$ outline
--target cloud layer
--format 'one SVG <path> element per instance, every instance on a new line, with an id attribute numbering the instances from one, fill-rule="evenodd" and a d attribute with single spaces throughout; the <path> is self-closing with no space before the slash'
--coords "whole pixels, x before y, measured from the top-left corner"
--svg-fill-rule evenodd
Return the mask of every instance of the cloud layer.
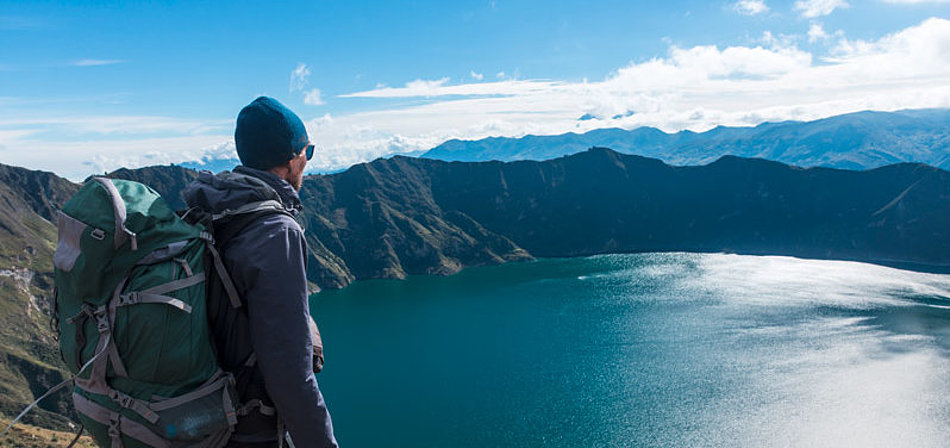
<path id="1" fill-rule="evenodd" d="M 795 38 L 765 36 L 760 45 L 670 47 L 665 55 L 619 67 L 600 80 L 569 81 L 544 79 L 517 79 L 501 74 L 493 80 L 474 71 L 457 80 L 446 77 L 416 80 L 399 87 L 383 87 L 336 96 L 333 101 L 358 100 L 375 104 L 357 113 L 312 115 L 299 110 L 318 149 L 309 168 L 323 172 L 397 153 L 419 153 L 451 138 L 475 139 L 490 136 L 513 136 L 583 132 L 595 128 L 653 126 L 670 132 L 685 129 L 700 131 L 719 125 L 755 125 L 764 121 L 807 120 L 862 110 L 892 110 L 929 107 L 950 107 L 950 20 L 934 18 L 875 40 L 848 39 L 839 31 L 827 33 L 819 23 L 812 22 L 810 31 L 797 39 L 823 42 L 821 53 L 799 47 Z M 159 117 L 71 117 L 31 119 L 0 115 L 0 161 L 50 170 L 75 178 L 120 167 L 232 157 L 233 116 L 222 120 L 188 120 Z M 310 68 L 301 63 L 291 72 L 289 89 L 309 105 L 321 105 L 326 99 L 321 91 L 309 85 Z M 799 2 L 829 12 L 843 3 Z M 18 100 L 0 97 L 0 103 Z"/>
<path id="2" fill-rule="evenodd" d="M 421 98 L 430 100 L 418 106 L 373 111 L 338 117 L 324 116 L 309 123 L 313 138 L 323 146 L 317 156 L 318 164 L 340 167 L 397 152 L 425 150 L 449 138 L 474 138 L 587 131 L 592 128 L 654 126 L 671 132 L 686 129 L 701 131 L 717 125 L 754 125 L 765 121 L 808 120 L 861 110 L 892 110 L 928 107 L 950 107 L 950 21 L 936 17 L 873 41 L 838 39 L 822 57 L 772 38 L 766 46 L 697 46 L 690 48 L 671 47 L 666 56 L 624 66 L 598 82 L 571 82 L 547 80 L 512 80 L 451 84 L 448 78 L 412 81 L 403 87 L 387 87 L 344 95 L 348 98 Z M 829 35 L 817 24 L 810 34 L 813 39 L 832 39 L 840 33 Z M 584 114 L 595 119 L 578 120 Z"/>

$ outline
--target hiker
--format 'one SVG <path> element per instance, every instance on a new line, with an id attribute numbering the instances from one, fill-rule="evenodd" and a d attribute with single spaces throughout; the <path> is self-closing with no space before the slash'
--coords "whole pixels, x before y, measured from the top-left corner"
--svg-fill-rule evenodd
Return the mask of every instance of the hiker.
<path id="1" fill-rule="evenodd" d="M 242 165 L 219 175 L 203 172 L 183 191 L 188 206 L 223 213 L 248 204 L 273 199 L 283 207 L 283 213 L 267 213 L 246 224 L 235 235 L 216 235 L 225 265 L 245 306 L 239 309 L 226 308 L 212 317 L 213 335 L 222 368 L 235 372 L 237 387 L 244 405 L 228 447 L 276 447 L 284 424 L 295 447 L 337 447 L 330 417 L 315 377 L 316 363 L 312 320 L 309 313 L 306 273 L 306 243 L 303 231 L 295 219 L 302 207 L 298 192 L 302 183 L 304 167 L 314 152 L 305 128 L 299 117 L 279 102 L 269 97 L 259 97 L 242 109 L 237 117 L 235 143 Z"/>

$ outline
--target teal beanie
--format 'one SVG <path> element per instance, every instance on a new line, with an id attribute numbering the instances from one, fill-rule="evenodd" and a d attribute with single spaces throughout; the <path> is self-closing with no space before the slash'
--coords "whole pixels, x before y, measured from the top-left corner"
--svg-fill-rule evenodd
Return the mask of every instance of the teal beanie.
<path id="1" fill-rule="evenodd" d="M 243 165 L 255 169 L 266 170 L 285 163 L 300 153 L 308 145 L 309 139 L 304 124 L 295 113 L 273 98 L 261 96 L 243 108 L 238 115 L 235 131 L 235 143 L 238 155 Z"/>

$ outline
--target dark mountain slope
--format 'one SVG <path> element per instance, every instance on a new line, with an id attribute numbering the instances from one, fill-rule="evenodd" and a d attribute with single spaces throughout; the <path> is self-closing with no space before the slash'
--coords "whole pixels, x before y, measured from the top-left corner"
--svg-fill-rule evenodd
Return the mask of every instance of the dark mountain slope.
<path id="1" fill-rule="evenodd" d="M 924 165 L 904 164 L 863 172 L 822 169 L 802 169 L 762 160 L 727 157 L 703 167 L 672 167 L 655 160 L 596 148 L 581 154 L 545 162 L 489 163 L 473 164 L 432 162 L 433 189 L 443 209 L 459 209 L 492 230 L 505 235 L 536 256 L 569 256 L 608 252 L 671 250 L 782 254 L 812 257 L 950 264 L 950 173 Z"/>
<path id="2" fill-rule="evenodd" d="M 26 203 L 33 212 L 48 220 L 52 220 L 55 210 L 78 190 L 77 185 L 50 172 L 29 170 L 0 164 L 0 182 L 13 188 L 18 198 Z"/>
<path id="3" fill-rule="evenodd" d="M 348 274 L 344 283 L 354 278 L 402 278 L 410 274 L 452 274 L 465 266 L 500 263 L 507 261 L 530 259 L 529 255 L 504 236 L 489 231 L 458 210 L 444 211 L 434 200 L 427 172 L 416 164 L 414 159 L 397 158 L 392 160 L 357 165 L 341 174 L 308 177 L 301 192 L 306 208 L 305 214 L 308 241 L 314 240 L 344 263 Z M 317 274 L 322 278 L 332 277 L 331 272 Z M 344 267 L 334 264 L 328 268 L 340 270 Z"/>

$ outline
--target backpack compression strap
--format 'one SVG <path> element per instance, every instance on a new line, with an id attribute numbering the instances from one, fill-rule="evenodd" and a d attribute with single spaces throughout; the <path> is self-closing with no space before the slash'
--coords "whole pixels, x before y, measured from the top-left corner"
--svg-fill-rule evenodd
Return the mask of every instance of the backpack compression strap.
<path id="1" fill-rule="evenodd" d="M 212 256 L 214 266 L 219 278 L 224 286 L 230 302 L 233 308 L 240 308 L 242 303 L 233 282 L 224 265 L 221 256 L 216 247 L 215 241 L 212 235 L 207 232 L 201 232 L 199 237 L 206 241 L 208 249 Z"/>

